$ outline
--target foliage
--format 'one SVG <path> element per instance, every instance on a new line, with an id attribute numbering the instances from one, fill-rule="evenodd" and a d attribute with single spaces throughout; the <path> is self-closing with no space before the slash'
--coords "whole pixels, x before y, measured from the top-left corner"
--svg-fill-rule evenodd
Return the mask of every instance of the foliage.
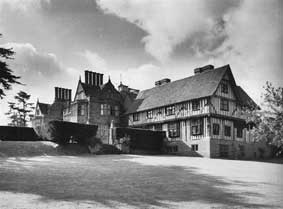
<path id="1" fill-rule="evenodd" d="M 265 111 L 257 112 L 254 116 L 253 120 L 256 125 L 256 128 L 252 130 L 252 134 L 257 141 L 264 141 L 277 147 L 277 155 L 283 155 L 283 145 L 283 88 L 281 87 L 276 88 L 269 82 L 267 82 L 265 88 L 264 86 L 265 91 L 263 96 L 264 102 L 266 109 Z"/>
<path id="2" fill-rule="evenodd" d="M 3 61 L 3 59 L 12 59 L 13 54 L 14 56 L 14 51 L 11 50 L 13 49 L 8 49 L 0 47 L 0 57 L 2 60 L 0 59 L 0 99 L 2 99 L 5 95 L 4 90 L 8 90 L 11 89 L 11 85 L 14 84 L 20 84 L 20 82 L 18 82 L 19 76 L 16 76 L 14 75 L 12 70 L 8 67 L 7 63 Z M 1 37 L 1 33 L 0 35 Z"/>
<path id="3" fill-rule="evenodd" d="M 30 121 L 33 116 L 34 115 L 30 114 L 33 110 L 34 108 L 33 103 L 29 103 L 30 95 L 23 91 L 21 91 L 17 93 L 18 94 L 14 97 L 16 100 L 16 102 L 8 102 L 9 106 L 9 112 L 6 113 L 7 116 L 8 114 L 11 121 L 12 122 L 8 125 L 15 126 L 27 127 L 27 122 Z"/>
<path id="4" fill-rule="evenodd" d="M 71 140 L 81 144 L 86 144 L 88 145 L 92 143 L 92 141 L 98 142 L 96 138 L 95 138 L 97 130 L 97 126 L 93 125 L 74 123 L 54 120 L 49 122 L 48 127 L 49 125 L 48 130 L 50 134 L 50 140 L 54 141 L 60 144 L 66 144 Z"/>

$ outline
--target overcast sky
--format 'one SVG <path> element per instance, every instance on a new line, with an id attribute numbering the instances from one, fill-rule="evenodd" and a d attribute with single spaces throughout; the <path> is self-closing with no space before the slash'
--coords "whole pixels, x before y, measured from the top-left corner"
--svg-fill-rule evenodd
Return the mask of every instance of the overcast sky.
<path id="1" fill-rule="evenodd" d="M 43 102 L 52 103 L 54 99 L 54 86 L 58 86 L 73 89 L 73 96 L 80 74 L 84 80 L 83 73 L 86 69 L 104 73 L 104 82 L 110 76 L 113 83 L 118 86 L 121 78 L 123 83 L 133 88 L 142 89 L 154 87 L 154 81 L 167 77 L 174 80 L 193 75 L 194 68 L 208 64 L 212 64 L 217 67 L 230 63 L 237 84 L 243 87 L 254 100 L 260 104 L 264 85 L 266 81 L 270 81 L 276 86 L 283 86 L 283 61 L 282 50 L 283 16 L 282 11 L 283 1 L 277 0 L 107 0 L 0 0 L 0 32 L 3 36 L 0 40 L 0 45 L 6 47 L 12 47 L 16 53 L 13 60 L 9 62 L 16 75 L 20 75 L 25 86 L 14 86 L 12 91 L 7 91 L 7 98 L 0 101 L 0 124 L 7 124 L 7 120 L 4 114 L 7 110 L 7 101 L 11 99 L 17 91 L 22 90 L 32 94 L 32 99 L 35 103 L 37 98 Z"/>

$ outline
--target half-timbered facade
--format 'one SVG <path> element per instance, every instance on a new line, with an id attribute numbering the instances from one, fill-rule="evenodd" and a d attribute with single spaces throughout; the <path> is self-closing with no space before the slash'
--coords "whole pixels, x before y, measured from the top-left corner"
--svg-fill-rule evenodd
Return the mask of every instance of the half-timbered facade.
<path id="1" fill-rule="evenodd" d="M 243 149 L 243 144 L 251 143 L 246 126 L 246 117 L 243 113 L 243 108 L 256 108 L 257 106 L 241 87 L 237 86 L 233 75 L 229 65 L 214 69 L 213 65 L 209 65 L 204 67 L 195 69 L 195 74 L 196 75 L 172 82 L 168 78 L 157 82 L 155 87 L 147 90 L 141 91 L 127 112 L 128 116 L 128 122 L 130 127 L 135 127 L 166 131 L 168 140 L 168 151 L 185 154 L 199 155 L 209 157 L 234 157 Z"/>

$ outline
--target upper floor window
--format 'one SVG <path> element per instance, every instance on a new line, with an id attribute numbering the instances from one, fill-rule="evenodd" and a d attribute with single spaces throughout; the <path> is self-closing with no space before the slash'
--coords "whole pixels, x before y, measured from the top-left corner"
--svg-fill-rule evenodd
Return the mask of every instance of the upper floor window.
<path id="1" fill-rule="evenodd" d="M 221 98 L 220 103 L 220 110 L 227 111 L 229 111 L 229 100 Z"/>
<path id="2" fill-rule="evenodd" d="M 146 112 L 147 119 L 152 119 L 153 117 L 153 111 L 151 110 Z"/>
<path id="3" fill-rule="evenodd" d="M 228 94 L 228 83 L 226 82 L 222 82 L 221 85 L 221 92 L 227 94 Z"/>
<path id="4" fill-rule="evenodd" d="M 174 115 L 175 113 L 175 106 L 173 105 L 171 106 L 166 107 L 165 112 L 166 115 Z"/>
<path id="5" fill-rule="evenodd" d="M 198 100 L 193 100 L 192 103 L 192 110 L 195 111 L 200 110 L 200 101 Z"/>
<path id="6" fill-rule="evenodd" d="M 236 126 L 237 132 L 236 131 L 237 138 L 242 138 L 243 136 L 243 131 L 242 127 L 238 126 L 237 128 Z"/>
<path id="7" fill-rule="evenodd" d="M 109 104 L 101 104 L 101 115 L 110 115 L 111 113 L 111 108 Z"/>
<path id="8" fill-rule="evenodd" d="M 224 135 L 230 137 L 231 135 L 231 127 L 229 126 L 224 126 Z"/>
<path id="9" fill-rule="evenodd" d="M 193 136 L 197 135 L 201 135 L 203 132 L 203 123 L 202 119 L 195 119 L 197 120 L 192 120 L 191 131 Z"/>
<path id="10" fill-rule="evenodd" d="M 139 121 L 139 113 L 134 113 L 133 116 L 133 121 Z"/>
<path id="11" fill-rule="evenodd" d="M 179 122 L 175 122 L 173 123 L 169 123 L 168 125 L 168 129 L 169 137 L 171 138 L 175 138 L 180 136 L 180 126 Z"/>
<path id="12" fill-rule="evenodd" d="M 188 104 L 186 103 L 182 103 L 180 106 L 180 110 L 187 110 L 188 108 Z"/>
<path id="13" fill-rule="evenodd" d="M 120 112 L 119 111 L 119 106 L 117 105 L 113 106 L 111 106 L 111 115 L 114 116 L 118 117 Z"/>
<path id="14" fill-rule="evenodd" d="M 78 115 L 82 116 L 85 115 L 86 109 L 86 105 L 84 104 L 79 104 L 78 107 Z"/>
<path id="15" fill-rule="evenodd" d="M 213 135 L 219 135 L 220 127 L 220 125 L 215 123 L 213 125 Z"/>

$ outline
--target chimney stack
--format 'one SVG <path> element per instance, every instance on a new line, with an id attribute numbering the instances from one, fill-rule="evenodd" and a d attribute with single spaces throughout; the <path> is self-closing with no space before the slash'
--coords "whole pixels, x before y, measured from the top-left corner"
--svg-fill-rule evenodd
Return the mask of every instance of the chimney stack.
<path id="1" fill-rule="evenodd" d="M 214 66 L 212 65 L 208 65 L 198 68 L 194 69 L 195 76 L 197 74 L 198 74 L 209 71 L 209 70 L 213 70 L 214 68 Z"/>
<path id="2" fill-rule="evenodd" d="M 171 82 L 172 81 L 168 78 L 164 78 L 166 79 L 159 80 L 155 82 L 155 86 L 159 86 L 164 85 Z"/>
<path id="3" fill-rule="evenodd" d="M 55 101 L 71 101 L 71 91 L 72 91 L 71 89 L 67 89 L 59 87 L 55 87 Z"/>
<path id="4" fill-rule="evenodd" d="M 85 83 L 89 85 L 95 86 L 99 86 L 103 84 L 103 74 L 98 73 L 86 70 L 85 73 Z"/>

